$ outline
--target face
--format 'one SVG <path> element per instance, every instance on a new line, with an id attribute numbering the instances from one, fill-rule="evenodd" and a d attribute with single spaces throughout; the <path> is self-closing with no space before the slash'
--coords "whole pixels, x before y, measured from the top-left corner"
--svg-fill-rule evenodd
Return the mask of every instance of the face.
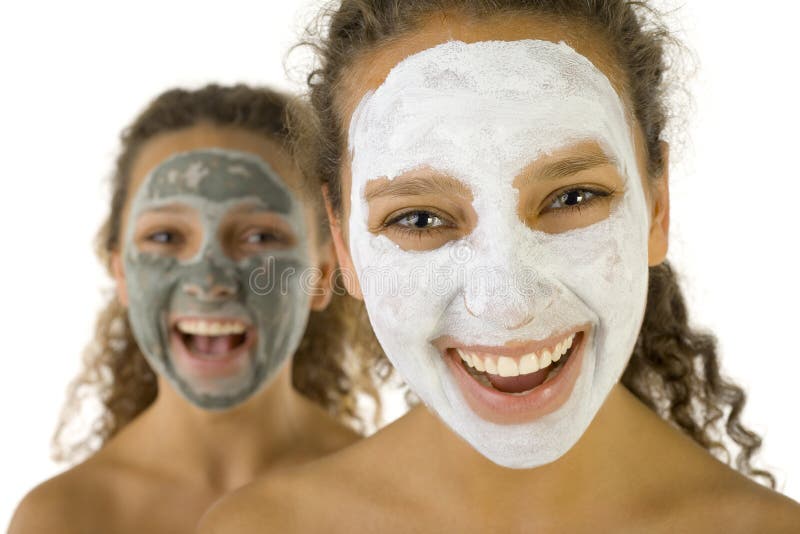
<path id="1" fill-rule="evenodd" d="M 604 72 L 567 44 L 538 39 L 480 40 L 471 43 L 449 40 L 404 55 L 377 86 L 362 91 L 349 119 L 348 262 L 355 271 L 375 332 L 391 361 L 415 393 L 455 431 L 489 459 L 508 468 L 534 467 L 556 460 L 578 441 L 624 370 L 641 326 L 646 302 L 650 214 L 635 141 L 624 103 Z"/>
<path id="2" fill-rule="evenodd" d="M 239 132 L 226 134 L 198 131 L 173 134 L 147 144 L 134 167 L 133 187 L 125 212 L 121 261 L 133 334 L 150 365 L 192 403 L 206 409 L 226 409 L 242 402 L 262 388 L 280 370 L 294 352 L 302 336 L 312 302 L 309 280 L 303 275 L 316 265 L 308 214 L 299 197 L 266 159 L 265 154 L 291 174 L 291 166 L 257 136 Z"/>

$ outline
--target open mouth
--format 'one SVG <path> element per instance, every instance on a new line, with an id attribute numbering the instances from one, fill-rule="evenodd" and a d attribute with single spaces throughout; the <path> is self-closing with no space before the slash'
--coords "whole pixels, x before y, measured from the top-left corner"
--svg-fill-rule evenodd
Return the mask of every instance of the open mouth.
<path id="1" fill-rule="evenodd" d="M 557 410 L 567 402 L 585 366 L 586 346 L 591 344 L 592 323 L 585 323 L 540 340 L 510 343 L 502 346 L 466 345 L 449 336 L 440 337 L 432 342 L 443 354 L 444 359 L 466 403 L 474 413 L 485 420 L 500 424 L 522 424 L 530 422 Z"/>
<path id="2" fill-rule="evenodd" d="M 549 345 L 517 355 L 499 354 L 459 347 L 449 348 L 448 352 L 459 359 L 460 363 L 470 376 L 482 386 L 498 392 L 514 395 L 526 395 L 541 386 L 548 383 L 557 377 L 583 339 L 583 330 L 572 333 Z"/>
<path id="3" fill-rule="evenodd" d="M 252 344 L 253 331 L 251 326 L 241 321 L 232 319 L 215 319 L 183 318 L 174 322 L 173 329 L 178 338 L 190 356 L 203 360 L 223 360 L 241 352 Z"/>

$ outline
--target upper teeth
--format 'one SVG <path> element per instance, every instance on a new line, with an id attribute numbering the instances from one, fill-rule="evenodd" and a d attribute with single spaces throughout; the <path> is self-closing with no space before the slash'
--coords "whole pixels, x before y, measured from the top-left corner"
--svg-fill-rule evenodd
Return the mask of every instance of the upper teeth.
<path id="1" fill-rule="evenodd" d="M 213 321 L 208 321 L 196 319 L 186 319 L 178 321 L 177 326 L 178 330 L 182 333 L 196 335 L 213 336 L 237 334 L 241 334 L 245 332 L 247 326 L 243 323 L 238 321 L 225 322 Z"/>
<path id="2" fill-rule="evenodd" d="M 554 348 L 544 349 L 538 353 L 532 352 L 519 358 L 472 352 L 461 349 L 456 349 L 459 355 L 466 364 L 480 371 L 503 377 L 510 377 L 529 374 L 548 367 L 551 363 L 558 362 L 571 346 L 575 336 L 574 333 L 567 338 L 558 343 Z"/>

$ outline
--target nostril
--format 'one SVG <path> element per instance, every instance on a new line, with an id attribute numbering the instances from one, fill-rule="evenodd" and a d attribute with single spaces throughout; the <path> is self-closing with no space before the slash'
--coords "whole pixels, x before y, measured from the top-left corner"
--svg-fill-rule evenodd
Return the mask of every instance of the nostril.
<path id="1" fill-rule="evenodd" d="M 211 288 L 210 292 L 210 296 L 216 298 L 221 298 L 233 296 L 236 292 L 234 288 L 230 286 L 216 285 Z"/>
<path id="2" fill-rule="evenodd" d="M 463 303 L 464 307 L 469 315 L 476 318 L 479 318 L 479 315 L 472 311 L 469 304 L 465 293 L 462 293 Z"/>
<path id="3" fill-rule="evenodd" d="M 236 293 L 236 288 L 232 286 L 216 284 L 207 289 L 197 284 L 189 283 L 183 285 L 183 291 L 187 294 L 199 299 L 219 299 L 233 297 Z"/>
<path id="4" fill-rule="evenodd" d="M 533 321 L 534 317 L 532 314 L 526 317 L 518 323 L 507 327 L 508 330 L 516 330 L 521 328 L 527 325 Z"/>
<path id="5" fill-rule="evenodd" d="M 467 295 L 463 294 L 463 304 L 467 314 L 473 317 L 489 321 L 498 327 L 508 330 L 517 330 L 526 326 L 531 323 L 541 310 L 534 310 L 531 303 L 519 298 L 491 299 L 476 299 L 473 303 Z M 553 302 L 551 298 L 544 310 Z"/>

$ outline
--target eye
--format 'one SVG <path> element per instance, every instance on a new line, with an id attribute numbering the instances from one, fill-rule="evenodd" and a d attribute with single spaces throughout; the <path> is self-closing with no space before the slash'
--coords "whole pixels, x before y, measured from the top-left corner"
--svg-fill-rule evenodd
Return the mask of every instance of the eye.
<path id="1" fill-rule="evenodd" d="M 568 212 L 581 209 L 592 205 L 599 200 L 613 195 L 613 192 L 604 191 L 595 189 L 583 188 L 572 188 L 558 193 L 552 198 L 550 203 L 544 211 L 563 212 Z"/>
<path id="2" fill-rule="evenodd" d="M 253 228 L 243 233 L 240 239 L 240 247 L 247 251 L 257 251 L 267 249 L 286 247 L 290 246 L 294 244 L 292 236 L 280 230 L 271 228 Z"/>
<path id="3" fill-rule="evenodd" d="M 386 223 L 386 227 L 393 226 L 397 226 L 406 231 L 423 231 L 436 229 L 447 225 L 443 219 L 431 211 L 419 210 L 415 210 L 400 214 Z"/>
<path id="4" fill-rule="evenodd" d="M 280 237 L 273 233 L 269 232 L 253 232 L 247 234 L 244 239 L 245 243 L 250 244 L 261 244 L 273 242 L 280 241 Z"/>
<path id="5" fill-rule="evenodd" d="M 165 230 L 156 232 L 147 235 L 145 239 L 149 242 L 161 245 L 173 245 L 179 243 L 181 238 L 180 234 L 176 232 Z"/>

